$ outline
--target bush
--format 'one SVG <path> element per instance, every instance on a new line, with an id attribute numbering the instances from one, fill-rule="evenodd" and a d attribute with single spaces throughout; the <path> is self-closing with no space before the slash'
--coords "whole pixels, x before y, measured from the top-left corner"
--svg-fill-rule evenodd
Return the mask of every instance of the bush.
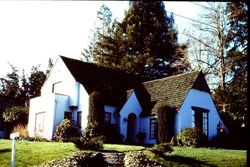
<path id="1" fill-rule="evenodd" d="M 73 141 L 74 144 L 76 148 L 77 148 L 81 150 L 102 150 L 103 148 L 103 138 L 101 137 L 90 137 L 92 138 L 80 137 L 82 138 Z"/>
<path id="2" fill-rule="evenodd" d="M 33 141 L 45 142 L 49 142 L 51 141 L 47 139 L 38 135 L 36 135 L 32 137 L 28 137 L 24 140 Z"/>
<path id="3" fill-rule="evenodd" d="M 25 125 L 19 124 L 17 125 L 13 128 L 12 133 L 18 132 L 19 134 L 19 138 L 22 139 L 27 139 L 28 137 L 28 133 L 27 126 Z"/>
<path id="4" fill-rule="evenodd" d="M 155 145 L 154 146 L 149 148 L 148 150 L 155 154 L 157 156 L 163 156 L 165 152 L 171 153 L 173 150 L 173 149 L 171 145 L 172 144 L 167 143 L 164 143 Z"/>
<path id="5" fill-rule="evenodd" d="M 185 128 L 184 130 L 180 132 L 177 136 L 177 141 L 178 145 L 182 146 L 199 147 L 204 146 L 206 144 L 206 140 L 207 138 L 200 129 L 196 128 Z"/>
<path id="6" fill-rule="evenodd" d="M 160 143 L 165 143 L 170 142 L 171 139 L 174 134 L 174 130 L 173 126 L 175 122 L 174 121 L 175 119 L 176 109 L 164 104 L 160 103 L 161 104 L 157 105 L 157 111 L 158 129 L 158 134 L 157 134 L 159 144 Z"/>
<path id="7" fill-rule="evenodd" d="M 60 124 L 60 125 L 57 126 L 55 134 L 53 137 L 54 140 L 59 141 L 72 141 L 76 136 L 77 138 L 77 129 L 74 125 L 72 121 L 68 119 L 64 119 Z"/>
<path id="8" fill-rule="evenodd" d="M 62 167 L 66 167 L 73 166 L 71 167 L 80 166 L 88 167 L 97 166 L 107 166 L 107 163 L 105 162 L 101 153 L 89 153 L 81 151 L 77 151 L 79 152 L 76 152 L 71 155 L 67 156 L 63 158 L 58 159 L 50 161 L 42 164 L 38 166 L 41 167 L 54 167 L 58 166 Z"/>
<path id="9" fill-rule="evenodd" d="M 15 106 L 8 108 L 4 111 L 2 116 L 5 123 L 6 122 L 10 127 L 10 129 L 11 129 L 17 125 L 18 124 L 27 124 L 28 120 L 28 109 L 27 107 L 19 106 Z"/>

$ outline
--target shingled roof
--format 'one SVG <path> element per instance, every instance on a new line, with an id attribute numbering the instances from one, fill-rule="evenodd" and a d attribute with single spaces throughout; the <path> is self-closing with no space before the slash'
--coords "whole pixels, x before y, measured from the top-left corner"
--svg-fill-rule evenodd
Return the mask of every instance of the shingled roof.
<path id="1" fill-rule="evenodd" d="M 137 78 L 136 77 L 129 74 L 124 71 L 111 69 L 111 68 L 102 67 L 92 63 L 88 63 L 78 60 L 69 58 L 62 56 L 60 56 L 63 61 L 76 81 L 77 81 L 82 84 L 88 93 L 89 94 L 93 91 L 98 91 L 105 95 L 105 97 L 106 103 L 120 105 L 122 105 L 126 99 L 126 90 L 131 89 L 139 82 Z"/>
<path id="2" fill-rule="evenodd" d="M 144 113 L 142 114 L 149 114 L 149 111 L 151 114 L 155 114 L 157 104 L 162 104 L 162 103 L 174 108 L 179 109 L 185 98 L 188 92 L 191 88 L 193 88 L 210 93 L 210 91 L 203 74 L 200 70 L 200 72 L 194 71 L 196 72 L 191 72 L 163 78 L 142 83 L 137 87 L 134 90 L 140 103 L 143 108 Z"/>

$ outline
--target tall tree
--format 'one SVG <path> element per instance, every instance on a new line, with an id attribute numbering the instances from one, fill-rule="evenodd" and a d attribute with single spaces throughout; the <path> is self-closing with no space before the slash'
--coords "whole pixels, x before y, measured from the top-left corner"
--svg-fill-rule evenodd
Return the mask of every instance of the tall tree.
<path id="1" fill-rule="evenodd" d="M 29 87 L 28 94 L 29 98 L 34 98 L 32 97 L 40 96 L 41 90 L 41 88 L 46 78 L 46 74 L 41 70 L 40 71 L 39 66 L 33 66 L 31 70 L 31 73 L 29 79 L 28 77 L 29 83 Z"/>
<path id="2" fill-rule="evenodd" d="M 5 78 L 0 78 L 1 82 L 1 89 L 0 91 L 1 95 L 8 96 L 10 98 L 15 99 L 19 98 L 20 94 L 19 79 L 18 69 L 12 65 L 10 64 L 9 64 L 11 68 L 11 72 L 7 73 Z"/>
<path id="3" fill-rule="evenodd" d="M 220 89 L 218 89 L 215 95 L 217 101 L 225 100 L 227 104 L 227 112 L 230 116 L 234 120 L 238 122 L 238 126 L 243 126 L 246 124 L 247 110 L 247 62 L 248 34 L 248 30 L 247 13 L 248 9 L 246 3 L 242 2 L 231 2 L 227 4 L 227 15 L 229 22 L 229 26 L 230 26 L 226 42 L 227 42 L 228 56 L 230 61 L 231 67 L 230 76 L 231 74 L 232 78 L 228 83 L 224 92 Z"/>
<path id="4" fill-rule="evenodd" d="M 195 23 L 192 32 L 186 32 L 186 34 L 189 38 L 191 44 L 190 47 L 190 52 L 192 56 L 189 57 L 192 62 L 196 62 L 198 64 L 191 64 L 197 66 L 194 68 L 202 69 L 206 75 L 206 77 L 210 85 L 210 88 L 215 89 L 219 86 L 222 91 L 224 91 L 227 83 L 231 80 L 230 69 L 231 71 L 231 65 L 226 46 L 227 44 L 226 40 L 229 28 L 228 24 L 228 20 L 226 14 L 226 3 L 222 2 L 208 2 L 204 8 L 203 12 L 200 15 L 200 23 Z M 221 105 L 223 111 L 226 111 L 226 103 L 222 101 Z"/>
<path id="5" fill-rule="evenodd" d="M 185 58 L 186 45 L 179 45 L 177 39 L 177 33 L 174 26 L 174 20 L 173 15 L 167 15 L 164 5 L 162 1 L 153 2 L 135 1 L 131 1 L 129 10 L 125 13 L 125 17 L 121 23 L 115 22 L 112 29 L 111 35 L 108 36 L 104 34 L 100 34 L 100 39 L 97 43 L 97 48 L 102 48 L 103 52 L 98 53 L 94 57 L 94 61 L 99 64 L 105 66 L 126 70 L 131 73 L 142 76 L 149 79 L 172 75 L 181 72 L 186 69 L 188 64 Z"/>
<path id="6" fill-rule="evenodd" d="M 89 46 L 88 44 L 88 48 L 83 50 L 82 54 L 86 62 L 92 62 L 100 53 L 104 53 L 105 52 L 103 49 L 103 48 L 97 46 L 98 41 L 100 41 L 102 40 L 102 36 L 110 37 L 113 33 L 112 20 L 112 14 L 111 10 L 107 6 L 103 4 L 99 10 L 97 12 L 97 18 L 95 21 L 95 28 L 96 29 L 92 30 L 93 35 L 90 40 L 91 40 Z"/>

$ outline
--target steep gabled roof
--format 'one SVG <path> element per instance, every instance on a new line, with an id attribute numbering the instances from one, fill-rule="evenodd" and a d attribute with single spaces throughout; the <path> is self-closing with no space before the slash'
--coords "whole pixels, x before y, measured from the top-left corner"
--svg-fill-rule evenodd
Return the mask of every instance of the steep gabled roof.
<path id="1" fill-rule="evenodd" d="M 204 74 L 201 72 L 194 71 L 196 72 L 191 72 L 163 78 L 142 83 L 141 85 L 134 89 L 135 92 L 138 98 L 138 99 L 143 107 L 143 110 L 148 113 L 152 111 L 154 114 L 157 104 L 158 104 L 162 103 L 174 108 L 179 109 L 179 108 L 183 102 L 189 90 L 192 88 L 211 93 L 204 77 Z"/>
<path id="2" fill-rule="evenodd" d="M 116 70 L 96 65 L 92 63 L 88 63 L 78 60 L 69 58 L 62 56 L 60 56 L 63 61 L 76 81 L 77 81 L 82 84 L 88 93 L 89 94 L 93 91 L 99 91 L 105 95 L 106 102 L 110 104 L 117 104 L 123 103 L 125 99 L 126 101 L 126 90 L 133 88 L 137 82 L 137 78 L 125 72 L 126 71 Z"/>

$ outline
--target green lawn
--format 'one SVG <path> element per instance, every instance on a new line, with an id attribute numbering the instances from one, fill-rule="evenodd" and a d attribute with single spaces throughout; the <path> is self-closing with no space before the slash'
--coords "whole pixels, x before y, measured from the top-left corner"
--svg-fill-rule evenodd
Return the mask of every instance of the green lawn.
<path id="1" fill-rule="evenodd" d="M 21 141 L 17 141 L 16 146 L 16 155 L 15 166 L 19 167 L 26 166 L 32 166 L 37 165 L 50 160 L 66 156 L 67 155 L 71 154 L 77 150 L 74 146 L 74 144 L 72 143 L 67 143 L 45 142 L 39 142 Z M 9 167 L 10 165 L 11 155 L 12 141 L 10 140 L 4 140 L 0 139 L 0 166 L 3 167 Z"/>
<path id="2" fill-rule="evenodd" d="M 146 152 L 144 153 L 150 157 L 156 158 L 158 161 L 167 166 L 177 166 L 188 167 L 195 166 L 226 167 L 237 167 L 246 166 L 247 152 L 244 150 L 233 150 L 221 149 L 203 148 L 199 148 L 179 147 L 174 147 L 174 151 L 171 154 L 167 153 L 162 157 L 160 158 L 153 157 L 153 155 L 148 151 L 144 151 Z"/>
<path id="3" fill-rule="evenodd" d="M 225 166 L 235 166 L 239 167 L 242 166 L 246 166 L 246 151 L 242 150 L 211 149 L 205 148 L 192 148 L 174 147 L 174 151 L 170 154 L 165 154 L 165 157 L 159 158 L 153 157 L 167 166 L 184 166 L 182 167 L 191 166 L 218 166 L 220 167 Z M 32 166 L 36 165 L 71 154 L 77 150 L 72 143 L 41 142 L 17 141 L 16 150 L 16 166 L 19 167 L 28 166 Z M 0 140 L 0 167 L 10 167 L 11 151 L 11 140 Z M 117 151 L 121 152 L 128 151 L 141 150 L 145 148 L 140 146 L 119 145 L 109 144 L 104 144 L 104 151 Z M 148 151 L 144 151 L 147 155 L 152 157 L 152 154 Z"/>

